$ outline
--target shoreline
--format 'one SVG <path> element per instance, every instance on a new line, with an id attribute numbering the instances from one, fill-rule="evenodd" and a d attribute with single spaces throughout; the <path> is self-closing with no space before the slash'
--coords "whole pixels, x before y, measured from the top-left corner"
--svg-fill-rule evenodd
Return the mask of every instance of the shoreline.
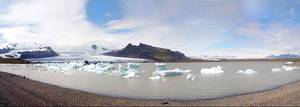
<path id="1" fill-rule="evenodd" d="M 164 105 L 173 106 L 220 106 L 236 106 L 240 105 L 253 106 L 265 105 L 274 106 L 281 105 L 285 106 L 290 105 L 300 105 L 300 81 L 290 83 L 274 88 L 261 91 L 240 94 L 227 96 L 218 98 L 204 99 L 183 100 L 177 99 L 178 100 L 168 99 L 139 99 L 133 98 L 117 97 L 94 94 L 86 92 L 64 88 L 58 86 L 42 83 L 37 81 L 31 80 L 25 77 L 15 75 L 10 73 L 0 72 L 0 86 L 4 87 L 0 89 L 0 106 L 49 106 L 53 105 L 66 106 L 127 106 L 160 106 Z"/>

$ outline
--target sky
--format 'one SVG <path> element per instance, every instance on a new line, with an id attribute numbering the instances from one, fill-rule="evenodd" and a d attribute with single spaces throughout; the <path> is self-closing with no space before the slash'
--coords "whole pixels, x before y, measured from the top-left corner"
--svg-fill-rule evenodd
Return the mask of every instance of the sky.
<path id="1" fill-rule="evenodd" d="M 137 44 L 144 43 L 151 45 L 170 49 L 182 52 L 188 56 L 212 55 L 229 56 L 234 56 L 246 58 L 253 58 L 264 57 L 273 54 L 300 54 L 300 18 L 300 0 L 0 0 L 0 42 L 17 42 L 26 45 L 34 43 L 40 43 L 47 44 L 55 48 L 65 48 L 95 43 L 104 45 L 105 47 L 118 49 L 124 47 L 129 43 Z"/>

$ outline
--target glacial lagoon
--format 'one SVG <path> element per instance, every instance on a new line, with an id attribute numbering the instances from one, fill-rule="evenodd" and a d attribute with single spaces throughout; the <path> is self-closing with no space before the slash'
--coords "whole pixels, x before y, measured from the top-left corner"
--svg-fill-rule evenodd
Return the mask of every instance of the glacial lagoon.
<path id="1" fill-rule="evenodd" d="M 97 74 L 94 72 L 86 72 L 75 69 L 71 69 L 59 72 L 49 70 L 43 66 L 38 66 L 30 64 L 26 65 L 18 64 L 20 65 L 2 64 L 0 66 L 1 71 L 15 74 L 28 77 L 30 79 L 67 88 L 85 91 L 102 95 L 133 98 L 154 99 L 184 99 L 188 100 L 197 99 L 204 99 L 217 98 L 259 91 L 267 90 L 300 80 L 300 69 L 295 69 L 291 71 L 278 70 L 275 72 L 272 71 L 273 68 L 281 68 L 286 62 L 262 62 L 264 61 L 254 62 L 213 62 L 191 63 L 167 63 L 168 69 L 173 69 L 177 68 L 185 70 L 190 70 L 195 77 L 194 80 L 185 79 L 189 73 L 184 73 L 180 75 L 165 77 L 160 80 L 151 80 L 150 77 L 153 77 L 153 72 L 157 70 L 154 63 L 141 63 L 141 72 L 137 74 L 139 77 L 131 78 L 125 78 L 117 74 Z M 200 73 L 201 69 L 208 68 L 217 67 L 219 64 L 224 72 L 214 73 Z M 295 66 L 300 67 L 300 63 L 296 63 L 290 66 Z M 118 64 L 114 64 L 114 68 L 118 68 Z"/>

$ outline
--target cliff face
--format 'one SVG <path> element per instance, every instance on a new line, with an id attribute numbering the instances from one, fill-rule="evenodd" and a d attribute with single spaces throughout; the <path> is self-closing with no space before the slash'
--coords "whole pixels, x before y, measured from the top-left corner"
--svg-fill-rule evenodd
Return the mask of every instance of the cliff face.
<path id="1" fill-rule="evenodd" d="M 105 55 L 115 56 L 120 57 L 140 58 L 152 60 L 162 62 L 168 62 L 185 61 L 190 60 L 190 59 L 186 57 L 183 53 L 176 51 L 172 51 L 169 49 L 160 48 L 151 46 L 150 45 L 142 44 L 142 43 L 137 46 L 130 44 L 129 44 L 123 49 L 122 50 L 105 53 Z"/>

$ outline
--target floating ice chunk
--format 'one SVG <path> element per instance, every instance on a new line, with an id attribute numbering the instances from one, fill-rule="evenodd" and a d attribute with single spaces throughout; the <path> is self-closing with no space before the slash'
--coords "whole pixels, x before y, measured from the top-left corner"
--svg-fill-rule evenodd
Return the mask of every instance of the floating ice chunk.
<path id="1" fill-rule="evenodd" d="M 164 63 L 155 63 L 156 67 L 156 71 L 161 71 L 168 70 L 166 64 Z"/>
<path id="2" fill-rule="evenodd" d="M 173 70 L 168 70 L 166 64 L 164 63 L 158 63 L 154 64 L 156 65 L 156 71 L 153 72 L 154 75 L 165 76 L 173 76 L 182 75 L 184 73 L 188 73 L 192 71 L 190 70 L 182 70 L 177 68 Z"/>
<path id="3" fill-rule="evenodd" d="M 294 64 L 294 62 L 287 62 L 284 64 L 290 65 Z"/>
<path id="4" fill-rule="evenodd" d="M 91 65 L 86 65 L 78 70 L 81 70 L 79 71 L 90 72 L 96 72 L 96 66 L 93 64 L 89 64 Z"/>
<path id="5" fill-rule="evenodd" d="M 140 70 L 140 68 L 141 64 L 137 63 L 129 63 L 127 64 L 128 66 L 128 70 L 129 68 L 128 72 L 134 72 L 138 73 Z"/>
<path id="6" fill-rule="evenodd" d="M 273 72 L 288 71 L 292 71 L 300 68 L 298 67 L 294 67 L 285 65 L 280 68 L 273 68 L 272 71 Z"/>
<path id="7" fill-rule="evenodd" d="M 125 76 L 123 77 L 126 78 L 132 78 L 139 77 L 138 74 L 137 76 L 135 72 L 130 72 Z"/>
<path id="8" fill-rule="evenodd" d="M 282 68 L 283 70 L 288 71 L 292 71 L 296 69 L 300 69 L 297 67 L 293 67 L 284 65 Z"/>
<path id="9" fill-rule="evenodd" d="M 224 73 L 224 72 L 221 66 L 218 65 L 217 67 L 207 68 L 202 68 L 200 72 L 203 74 L 217 74 Z"/>
<path id="10" fill-rule="evenodd" d="M 190 73 L 186 76 L 187 81 L 188 80 L 192 80 L 192 81 L 196 79 L 196 76 Z"/>
<path id="11" fill-rule="evenodd" d="M 130 70 L 128 68 L 120 64 L 119 65 L 119 72 L 121 76 L 127 75 L 129 73 L 126 71 Z"/>
<path id="12" fill-rule="evenodd" d="M 274 68 L 273 67 L 272 72 L 280 72 L 284 69 L 280 68 Z"/>
<path id="13" fill-rule="evenodd" d="M 252 69 L 247 69 L 245 70 L 240 70 L 236 73 L 241 74 L 257 74 L 258 72 Z"/>
<path id="14" fill-rule="evenodd" d="M 158 76 L 153 76 L 148 79 L 155 80 L 161 80 L 161 76 L 160 76 L 156 75 Z"/>
<path id="15" fill-rule="evenodd" d="M 182 70 L 174 69 L 176 70 L 168 70 L 160 71 L 156 71 L 155 74 L 162 76 L 166 76 L 164 77 L 169 76 L 175 76 L 182 75 L 183 74 Z"/>
<path id="16" fill-rule="evenodd" d="M 155 81 L 166 81 L 168 80 L 158 75 L 155 76 L 153 76 L 149 78 L 150 80 Z"/>

